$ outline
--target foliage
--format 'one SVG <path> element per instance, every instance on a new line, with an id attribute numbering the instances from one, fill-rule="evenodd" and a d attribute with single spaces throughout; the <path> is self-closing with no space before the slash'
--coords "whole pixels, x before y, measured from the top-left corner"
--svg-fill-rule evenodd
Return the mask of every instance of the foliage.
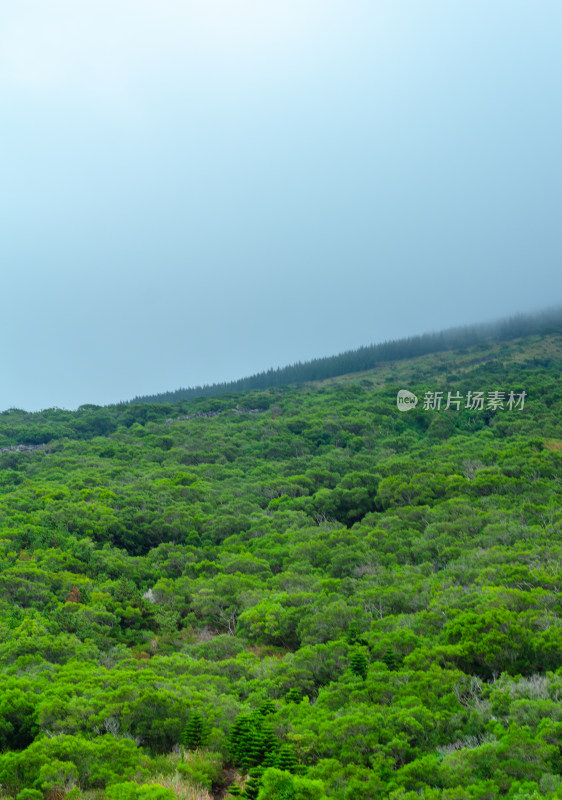
<path id="1" fill-rule="evenodd" d="M 25 800 L 103 793 L 112 800 L 150 800 L 224 793 L 246 797 L 410 800 L 421 796 L 438 800 L 555 799 L 561 792 L 562 685 L 560 599 L 562 336 L 553 332 L 511 342 L 467 343 L 463 353 L 444 351 L 318 386 L 281 387 L 164 403 L 0 413 L 0 783 L 3 794 Z M 529 393 L 523 411 L 396 411 L 396 390 L 406 385 L 420 397 L 430 390 L 512 389 Z"/>
<path id="2" fill-rule="evenodd" d="M 194 711 L 189 714 L 187 723 L 182 733 L 182 742 L 188 750 L 195 750 L 200 747 L 206 737 L 203 720 L 199 712 Z"/>

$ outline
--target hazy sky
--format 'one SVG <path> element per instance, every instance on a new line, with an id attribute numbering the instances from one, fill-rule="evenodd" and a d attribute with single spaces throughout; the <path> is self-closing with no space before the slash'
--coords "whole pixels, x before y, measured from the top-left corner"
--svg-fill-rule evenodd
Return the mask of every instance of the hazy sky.
<path id="1" fill-rule="evenodd" d="M 556 0 L 114 0 L 0 0 L 0 262 L 2 271 L 0 408 L 75 407 L 82 403 L 107 403 L 184 386 L 238 378 L 261 370 L 393 338 L 550 306 L 562 300 L 562 47 L 562 2 Z"/>

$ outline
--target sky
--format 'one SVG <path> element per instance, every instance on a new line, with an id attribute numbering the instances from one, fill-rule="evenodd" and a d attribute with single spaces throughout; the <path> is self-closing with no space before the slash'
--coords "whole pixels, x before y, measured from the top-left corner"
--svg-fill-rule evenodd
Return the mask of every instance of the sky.
<path id="1" fill-rule="evenodd" d="M 538 310 L 562 302 L 562 106 L 560 99 L 562 4 L 559 0 L 135 0 L 0 0 L 0 409 L 75 408 L 84 403 L 106 404 L 183 387 L 232 380 L 263 370 L 396 338 Z"/>

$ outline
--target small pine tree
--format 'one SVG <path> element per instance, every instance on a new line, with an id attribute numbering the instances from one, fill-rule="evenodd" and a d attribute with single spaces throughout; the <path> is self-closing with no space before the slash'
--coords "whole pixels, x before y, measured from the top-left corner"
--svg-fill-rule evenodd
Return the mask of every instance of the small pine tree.
<path id="1" fill-rule="evenodd" d="M 246 764 L 249 766 L 254 766 L 262 763 L 266 752 L 261 731 L 254 729 L 249 745 Z"/>
<path id="2" fill-rule="evenodd" d="M 346 642 L 350 645 L 355 644 L 360 636 L 360 629 L 358 623 L 354 621 L 349 624 L 347 628 L 345 636 Z"/>
<path id="3" fill-rule="evenodd" d="M 250 715 L 240 715 L 235 721 L 229 735 L 229 747 L 234 763 L 238 766 L 248 769 L 255 763 L 253 759 L 255 747 L 256 727 L 255 722 Z"/>
<path id="4" fill-rule="evenodd" d="M 193 751 L 200 747 L 203 742 L 205 737 L 203 720 L 199 712 L 191 712 L 182 734 L 182 743 L 188 750 Z"/>
<path id="5" fill-rule="evenodd" d="M 353 672 L 364 680 L 366 679 L 367 673 L 367 662 L 366 658 L 364 654 L 360 652 L 356 652 L 351 656 L 350 667 Z"/>
<path id="6" fill-rule="evenodd" d="M 392 671 L 398 669 L 399 664 L 399 660 L 395 653 L 393 649 L 390 646 L 386 648 L 385 652 L 382 657 L 382 661 L 387 665 L 388 669 Z"/>
<path id="7" fill-rule="evenodd" d="M 249 800 L 256 800 L 261 787 L 261 778 L 264 771 L 263 767 L 260 766 L 250 769 L 249 774 L 249 779 L 246 784 L 243 795 L 241 795 Z"/>
<path id="8" fill-rule="evenodd" d="M 271 751 L 264 755 L 263 760 L 262 758 L 261 764 L 264 768 L 268 768 L 277 766 L 277 752 Z"/>
<path id="9" fill-rule="evenodd" d="M 285 771 L 294 772 L 297 765 L 297 761 L 293 749 L 288 745 L 283 745 L 277 754 L 275 766 L 280 769 Z"/>
<path id="10" fill-rule="evenodd" d="M 257 711 L 258 714 L 263 717 L 267 716 L 275 712 L 275 706 L 273 702 L 269 699 L 267 699 L 260 705 Z"/>
<path id="11" fill-rule="evenodd" d="M 303 699 L 303 696 L 299 689 L 295 688 L 291 688 L 287 693 L 285 697 L 286 702 L 291 702 L 297 704 L 301 703 Z"/>
<path id="12" fill-rule="evenodd" d="M 270 700 L 266 702 L 256 711 L 249 715 L 241 715 L 236 719 L 229 736 L 229 748 L 233 762 L 238 766 L 246 770 L 258 765 L 265 763 L 266 759 L 272 760 L 270 755 L 276 753 L 279 747 L 279 742 L 273 731 L 272 725 L 267 722 L 267 717 L 276 708 Z"/>
<path id="13" fill-rule="evenodd" d="M 248 800 L 255 800 L 258 796 L 261 786 L 259 779 L 255 778 L 250 778 L 246 784 L 243 795 L 242 796 Z"/>

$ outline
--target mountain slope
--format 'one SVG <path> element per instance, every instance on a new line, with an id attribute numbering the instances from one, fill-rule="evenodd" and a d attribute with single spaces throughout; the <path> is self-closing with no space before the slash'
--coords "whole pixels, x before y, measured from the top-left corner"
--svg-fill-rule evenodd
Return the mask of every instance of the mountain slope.
<path id="1" fill-rule="evenodd" d="M 562 306 L 534 314 L 519 315 L 492 323 L 454 328 L 439 332 L 371 345 L 329 357 L 315 359 L 311 361 L 274 369 L 235 381 L 172 391 L 151 396 L 137 397 L 132 402 L 171 402 L 203 396 L 214 396 L 227 393 L 269 388 L 312 381 L 324 380 L 346 374 L 378 369 L 389 363 L 433 353 L 441 353 L 479 346 L 488 347 L 523 337 L 562 333 Z"/>
<path id="2" fill-rule="evenodd" d="M 235 784 L 250 798 L 302 797 L 407 800 L 415 798 L 554 798 L 559 796 L 562 671 L 560 605 L 562 428 L 562 336 L 553 333 L 391 362 L 382 369 L 311 384 L 182 401 L 26 414 L 15 410 L 0 415 L 0 443 L 5 450 L 28 441 L 44 447 L 0 452 L 0 784 L 7 797 L 26 790 L 61 797 L 76 785 L 75 796 L 126 798 L 228 797 L 227 784 Z M 395 402 L 399 388 L 416 393 L 419 405 L 403 414 Z M 442 391 L 442 408 L 424 408 L 424 399 Z M 504 391 L 503 408 L 488 405 L 496 391 Z M 483 392 L 482 407 L 467 407 L 475 392 Z M 463 400 L 445 410 L 447 394 Z M 509 393 L 524 401 L 509 408 Z M 181 759 L 180 742 L 192 749 Z"/>

